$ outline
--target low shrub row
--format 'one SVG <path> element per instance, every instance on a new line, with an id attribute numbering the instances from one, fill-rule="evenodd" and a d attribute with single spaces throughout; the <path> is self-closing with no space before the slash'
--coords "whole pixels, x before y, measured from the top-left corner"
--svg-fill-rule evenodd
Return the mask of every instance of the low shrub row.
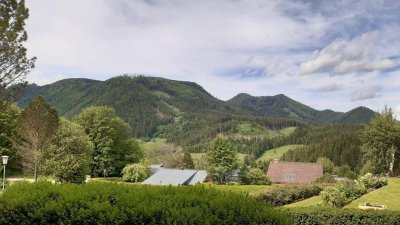
<path id="1" fill-rule="evenodd" d="M 263 203 L 239 194 L 228 192 L 219 191 L 213 188 L 201 186 L 189 187 L 160 187 L 141 185 L 131 185 L 111 183 L 96 183 L 85 185 L 79 185 L 67 184 L 55 185 L 45 182 L 40 182 L 36 184 L 21 183 L 10 186 L 0 197 L 0 224 L 17 224 L 21 225 L 30 224 L 292 224 L 289 217 L 277 209 L 271 208 Z"/>
<path id="2" fill-rule="evenodd" d="M 311 225 L 329 225 L 344 225 L 342 224 L 351 225 L 370 225 L 374 224 L 385 225 L 400 225 L 400 212 L 388 211 L 370 211 L 372 210 L 365 211 L 353 209 L 339 209 L 315 207 L 310 207 L 308 208 L 295 208 L 287 209 L 289 214 L 294 221 L 294 224 Z"/>
<path id="3" fill-rule="evenodd" d="M 271 205 L 276 206 L 281 206 L 319 195 L 322 189 L 319 185 L 282 185 L 258 194 L 256 198 Z"/>

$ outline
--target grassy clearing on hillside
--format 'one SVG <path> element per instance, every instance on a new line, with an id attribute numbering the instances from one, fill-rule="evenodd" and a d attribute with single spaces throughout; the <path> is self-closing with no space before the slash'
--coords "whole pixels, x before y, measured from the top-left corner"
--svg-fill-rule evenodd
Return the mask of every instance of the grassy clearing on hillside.
<path id="1" fill-rule="evenodd" d="M 388 181 L 388 185 L 377 190 L 371 192 L 350 203 L 350 204 L 344 207 L 345 208 L 358 208 L 358 205 L 364 203 L 370 203 L 373 205 L 382 205 L 382 204 L 388 207 L 388 210 L 391 210 L 400 211 L 400 178 L 389 178 Z"/>
<path id="2" fill-rule="evenodd" d="M 315 196 L 304 200 L 287 205 L 283 206 L 289 208 L 294 208 L 307 207 L 316 206 L 322 204 L 323 202 L 320 196 Z"/>
<path id="3" fill-rule="evenodd" d="M 148 142 L 143 142 L 141 143 L 143 148 L 146 153 L 149 152 L 151 152 L 158 149 L 162 148 L 166 143 L 166 139 L 159 138 L 155 138 Z"/>
<path id="4" fill-rule="evenodd" d="M 258 161 L 266 161 L 275 159 L 279 159 L 283 154 L 290 150 L 292 150 L 304 146 L 302 145 L 287 145 L 275 149 L 271 149 L 264 152 L 257 160 Z"/>
<path id="5" fill-rule="evenodd" d="M 195 165 L 202 165 L 205 163 L 203 162 L 207 160 L 207 153 L 190 153 L 191 156 L 193 161 L 194 161 Z M 248 156 L 248 154 L 239 153 L 237 154 L 239 163 L 243 163 L 246 156 Z"/>
<path id="6" fill-rule="evenodd" d="M 296 127 L 286 127 L 288 128 L 284 128 L 279 131 L 281 133 L 285 135 L 286 136 L 288 136 L 292 134 L 296 129 Z"/>

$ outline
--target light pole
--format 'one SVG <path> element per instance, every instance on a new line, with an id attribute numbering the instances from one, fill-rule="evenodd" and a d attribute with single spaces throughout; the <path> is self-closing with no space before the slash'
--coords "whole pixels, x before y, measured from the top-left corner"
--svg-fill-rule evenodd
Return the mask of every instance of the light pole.
<path id="1" fill-rule="evenodd" d="M 6 168 L 6 164 L 7 166 L 9 156 L 2 156 L 2 161 L 4 166 L 3 171 L 3 185 L 2 189 L 4 192 L 5 186 L 5 180 Z"/>

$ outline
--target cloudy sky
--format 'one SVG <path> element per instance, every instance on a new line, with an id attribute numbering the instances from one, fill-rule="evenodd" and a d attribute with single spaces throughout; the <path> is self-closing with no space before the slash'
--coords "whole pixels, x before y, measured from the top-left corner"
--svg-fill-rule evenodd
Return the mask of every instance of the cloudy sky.
<path id="1" fill-rule="evenodd" d="M 38 56 L 36 68 L 28 77 L 29 81 L 42 85 L 69 77 L 82 77 L 104 80 L 120 74 L 142 74 L 197 82 L 216 97 L 225 100 L 243 92 L 258 96 L 283 94 L 317 109 L 331 109 L 343 112 L 362 105 L 375 110 L 382 109 L 385 103 L 400 112 L 400 0 L 372 0 L 368 1 L 340 0 L 335 1 L 287 0 L 139 0 L 28 0 L 27 4 L 30 9 L 30 17 L 27 23 L 29 55 Z"/>

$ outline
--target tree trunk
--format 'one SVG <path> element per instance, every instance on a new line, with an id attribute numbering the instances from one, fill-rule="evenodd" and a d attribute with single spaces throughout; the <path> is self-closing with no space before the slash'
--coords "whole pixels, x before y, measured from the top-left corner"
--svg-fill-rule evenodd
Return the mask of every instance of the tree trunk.
<path id="1" fill-rule="evenodd" d="M 34 171 L 34 179 L 36 183 L 38 179 L 37 178 L 37 162 L 35 162 Z"/>
<path id="2" fill-rule="evenodd" d="M 391 159 L 389 167 L 389 176 L 393 176 L 394 173 L 393 172 L 395 157 L 395 147 L 393 146 L 392 145 L 390 153 Z"/>

